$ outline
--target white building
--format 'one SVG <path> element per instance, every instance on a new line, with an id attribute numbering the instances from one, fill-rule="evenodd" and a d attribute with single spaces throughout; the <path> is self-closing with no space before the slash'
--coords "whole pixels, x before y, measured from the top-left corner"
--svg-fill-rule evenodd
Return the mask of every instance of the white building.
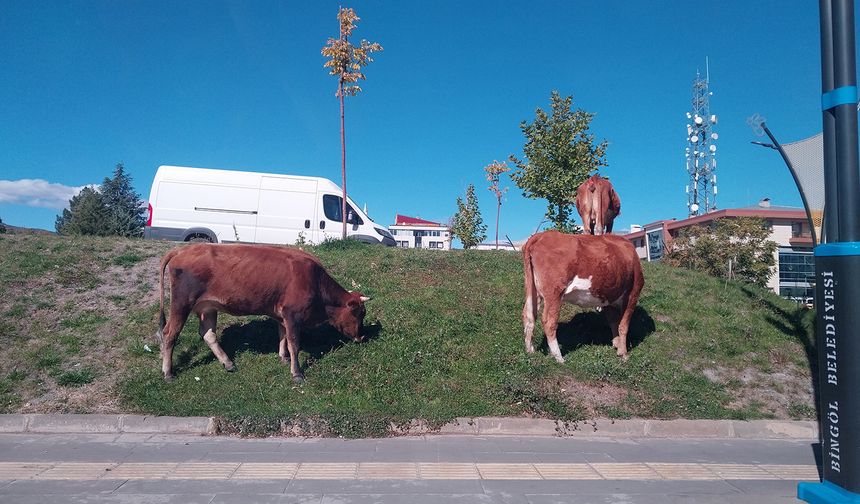
<path id="1" fill-rule="evenodd" d="M 477 245 L 474 248 L 478 250 L 497 250 L 520 251 L 527 241 L 525 240 L 510 242 L 505 238 L 499 240 L 497 248 L 495 241 L 489 242 L 484 242 Z"/>
<path id="2" fill-rule="evenodd" d="M 450 250 L 452 240 L 451 231 L 449 227 L 440 223 L 396 214 L 395 223 L 389 226 L 389 230 L 396 242 L 398 247 L 407 248 L 423 248 L 437 250 Z"/>
<path id="3" fill-rule="evenodd" d="M 774 258 L 775 260 L 774 272 L 767 286 L 781 296 L 801 302 L 811 303 L 814 293 L 814 267 L 812 238 L 805 210 L 796 208 L 770 206 L 769 201 L 764 200 L 758 205 L 746 208 L 724 209 L 681 220 L 662 220 L 645 225 L 641 230 L 622 235 L 633 243 L 640 258 L 649 261 L 659 261 L 681 229 L 695 225 L 707 225 L 720 218 L 755 217 L 764 219 L 771 232 L 769 239 L 779 244 Z"/>

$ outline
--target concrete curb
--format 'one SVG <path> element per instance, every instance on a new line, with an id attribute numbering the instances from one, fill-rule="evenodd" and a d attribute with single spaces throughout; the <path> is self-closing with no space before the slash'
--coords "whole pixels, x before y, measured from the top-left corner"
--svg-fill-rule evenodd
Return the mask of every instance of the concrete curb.
<path id="1" fill-rule="evenodd" d="M 440 429 L 440 434 L 511 435 L 553 436 L 583 438 L 592 437 L 639 438 L 728 438 L 751 439 L 799 439 L 818 440 L 818 424 L 814 421 L 793 421 L 771 420 L 744 421 L 726 420 L 659 420 L 637 419 L 625 420 L 597 419 L 575 422 L 567 422 L 542 419 L 500 418 L 485 417 L 481 418 L 459 418 L 454 422 L 447 424 Z"/>
<path id="2" fill-rule="evenodd" d="M 518 436 L 547 436 L 581 438 L 697 438 L 818 440 L 818 424 L 814 421 L 759 420 L 755 421 L 713 420 L 658 420 L 638 419 L 624 420 L 598 419 L 575 422 L 568 422 L 544 419 L 489 417 L 459 418 L 437 430 L 430 429 L 423 421 L 413 421 L 409 426 L 392 429 L 396 435 L 423 435 L 427 434 L 491 436 L 495 435 Z M 127 415 L 43 414 L 2 414 L 0 418 L 0 433 L 19 433 L 134 434 L 175 434 L 212 435 L 217 433 L 217 419 L 210 417 L 183 417 Z"/>
<path id="3" fill-rule="evenodd" d="M 215 433 L 214 419 L 209 417 L 181 417 L 130 415 L 70 414 L 0 414 L 0 433 L 59 433 L 104 434 L 134 433 L 145 434 L 191 434 L 203 435 Z"/>

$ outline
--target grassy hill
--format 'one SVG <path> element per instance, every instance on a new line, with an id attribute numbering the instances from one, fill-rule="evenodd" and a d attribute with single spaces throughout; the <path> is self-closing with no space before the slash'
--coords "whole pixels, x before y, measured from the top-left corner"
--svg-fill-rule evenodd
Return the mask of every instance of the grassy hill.
<path id="1" fill-rule="evenodd" d="M 277 328 L 264 318 L 219 316 L 219 338 L 240 371 L 227 374 L 198 335 L 196 322 L 190 319 L 175 350 L 177 381 L 163 382 L 155 335 L 158 305 L 158 260 L 175 244 L 136 240 L 8 234 L 0 237 L 0 412 L 127 412 L 223 416 L 225 429 L 246 433 L 267 433 L 287 426 L 312 424 L 323 433 L 351 435 L 383 435 L 391 424 L 419 418 L 437 425 L 458 416 L 502 415 L 581 420 L 595 417 L 708 418 L 814 418 L 809 361 L 813 356 L 812 313 L 763 290 L 657 264 L 644 264 L 646 284 L 631 329 L 632 348 L 628 362 L 619 361 L 609 343 L 610 333 L 599 313 L 568 306 L 562 312 L 559 340 L 567 362 L 560 366 L 548 354 L 544 343 L 535 355 L 524 354 L 521 317 L 523 298 L 521 255 L 507 252 L 405 250 L 336 242 L 311 249 L 346 288 L 358 288 L 372 297 L 366 321 L 373 338 L 362 344 L 347 342 L 327 326 L 303 332 L 300 360 L 308 381 L 297 386 L 277 357 Z M 536 343 L 544 341 L 538 329 Z"/>

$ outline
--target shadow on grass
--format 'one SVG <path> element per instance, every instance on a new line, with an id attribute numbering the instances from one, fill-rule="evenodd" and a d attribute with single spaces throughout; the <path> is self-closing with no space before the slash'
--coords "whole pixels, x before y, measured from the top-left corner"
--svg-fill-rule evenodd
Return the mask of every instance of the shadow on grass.
<path id="1" fill-rule="evenodd" d="M 592 311 L 588 311 L 576 314 L 569 322 L 559 323 L 557 331 L 557 339 L 563 356 L 585 345 L 598 344 L 611 345 L 612 333 L 603 313 Z M 656 330 L 655 323 L 647 311 L 642 306 L 637 306 L 632 316 L 627 336 L 628 344 L 628 350 L 632 350 Z M 546 350 L 546 337 L 541 346 Z"/>
<path id="2" fill-rule="evenodd" d="M 814 310 L 809 311 L 799 306 L 795 309 L 790 311 L 779 306 L 768 299 L 761 296 L 754 290 L 746 286 L 741 286 L 741 290 L 753 301 L 759 303 L 777 316 L 767 315 L 765 320 L 779 331 L 795 338 L 803 347 L 809 365 L 816 413 L 816 418 L 821 418 L 819 395 L 818 368 L 817 350 L 815 341 L 816 319 Z"/>
<path id="3" fill-rule="evenodd" d="M 279 343 L 278 323 L 272 319 L 266 318 L 231 325 L 225 328 L 220 336 L 219 341 L 222 348 L 231 360 L 235 361 L 238 354 L 245 352 L 250 352 L 260 354 L 272 354 L 273 359 L 278 359 Z M 327 354 L 340 348 L 352 340 L 327 324 L 323 324 L 317 327 L 305 329 L 301 331 L 299 343 L 300 351 L 308 352 L 309 358 L 303 367 L 303 371 L 313 362 L 321 359 Z M 207 365 L 217 359 L 205 346 L 205 357 L 195 361 L 188 358 L 188 362 L 179 362 L 182 367 L 191 368 L 201 365 Z M 381 322 L 363 326 L 364 343 L 377 337 L 382 328 Z"/>

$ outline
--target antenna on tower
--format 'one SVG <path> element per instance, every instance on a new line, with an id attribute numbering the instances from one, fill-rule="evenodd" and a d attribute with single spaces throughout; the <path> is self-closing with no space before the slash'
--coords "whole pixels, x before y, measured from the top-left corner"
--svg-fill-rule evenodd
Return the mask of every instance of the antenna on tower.
<path id="1" fill-rule="evenodd" d="M 685 188 L 687 199 L 688 215 L 692 217 L 716 210 L 717 183 L 716 174 L 716 141 L 719 135 L 713 130 L 717 123 L 717 116 L 710 113 L 709 101 L 712 94 L 709 90 L 709 62 L 706 57 L 706 78 L 702 79 L 698 70 L 693 85 L 693 94 L 690 111 L 685 114 L 688 120 L 687 129 L 687 145 L 685 150 L 686 168 L 689 178 L 689 182 Z"/>

